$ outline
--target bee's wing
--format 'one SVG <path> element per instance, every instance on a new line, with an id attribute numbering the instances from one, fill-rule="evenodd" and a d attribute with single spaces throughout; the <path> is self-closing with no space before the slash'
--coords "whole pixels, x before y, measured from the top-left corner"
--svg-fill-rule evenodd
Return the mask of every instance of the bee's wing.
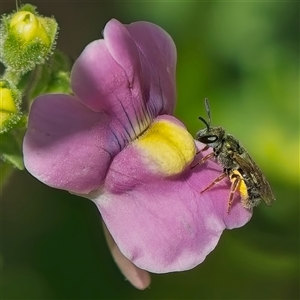
<path id="1" fill-rule="evenodd" d="M 248 176 L 250 176 L 255 184 L 256 188 L 257 188 L 262 199 L 267 205 L 271 205 L 273 201 L 276 201 L 269 183 L 259 168 L 256 164 L 251 158 L 249 154 L 245 151 L 243 154 L 243 158 L 241 155 L 237 154 L 234 155 L 234 158 L 244 172 L 248 173 Z"/>

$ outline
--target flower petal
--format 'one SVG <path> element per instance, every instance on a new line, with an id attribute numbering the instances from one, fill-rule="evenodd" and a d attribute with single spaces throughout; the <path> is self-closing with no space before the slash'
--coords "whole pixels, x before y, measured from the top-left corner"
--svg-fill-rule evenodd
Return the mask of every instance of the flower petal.
<path id="1" fill-rule="evenodd" d="M 118 118 L 123 125 L 137 136 L 150 124 L 152 119 L 159 114 L 173 112 L 176 100 L 175 89 L 175 79 L 176 49 L 172 40 L 168 34 L 156 25 L 144 22 L 134 23 L 126 27 L 116 20 L 110 20 L 104 30 L 104 40 L 95 41 L 88 45 L 74 64 L 71 76 L 73 90 L 80 100 L 91 109 L 95 111 L 103 111 L 109 115 Z M 141 39 L 142 31 L 146 37 Z"/>
<path id="2" fill-rule="evenodd" d="M 113 157 L 120 149 L 120 145 L 115 133 L 110 130 L 110 117 L 103 113 L 96 113 L 91 111 L 74 97 L 66 95 L 56 94 L 50 94 L 39 97 L 33 102 L 29 118 L 28 129 L 24 139 L 23 149 L 25 166 L 30 173 L 41 181 L 52 187 L 63 189 L 76 193 L 87 193 L 100 187 Z"/>
<path id="3" fill-rule="evenodd" d="M 121 253 L 119 249 L 115 243 L 112 237 L 108 231 L 105 225 L 103 223 L 104 227 L 104 231 L 106 239 L 107 242 L 112 255 L 116 263 L 120 270 L 129 282 L 136 288 L 142 290 L 146 289 L 150 284 L 151 280 L 150 274 L 148 272 L 137 267 Z"/>
<path id="4" fill-rule="evenodd" d="M 193 169 L 189 169 L 184 173 L 174 178 L 155 177 L 152 172 L 147 173 L 147 169 L 134 146 L 129 146 L 116 156 L 107 175 L 104 188 L 100 194 L 90 195 L 98 207 L 106 225 L 122 253 L 138 267 L 154 273 L 161 273 L 191 269 L 202 262 L 209 253 L 215 248 L 224 229 L 242 226 L 251 218 L 252 212 L 243 208 L 237 196 L 228 215 L 227 211 L 230 181 L 224 180 L 215 187 L 201 194 L 201 191 L 220 175 L 221 170 L 219 166 L 210 161 Z M 118 186 L 112 184 L 113 180 L 118 180 Z"/>
<path id="5" fill-rule="evenodd" d="M 143 88 L 149 91 L 149 99 L 151 106 L 155 107 L 162 114 L 172 114 L 176 103 L 176 93 L 175 80 L 176 62 L 177 58 L 176 47 L 172 39 L 167 32 L 157 25 L 147 22 L 135 22 L 125 26 L 128 31 L 128 35 L 121 23 L 114 19 L 107 24 L 104 33 L 104 37 L 108 48 L 111 54 L 118 63 L 126 72 L 128 78 L 134 79 L 134 69 L 132 69 L 132 58 L 123 52 L 128 43 L 129 35 L 134 41 L 139 53 L 141 63 L 142 71 L 140 75 L 143 77 Z"/>

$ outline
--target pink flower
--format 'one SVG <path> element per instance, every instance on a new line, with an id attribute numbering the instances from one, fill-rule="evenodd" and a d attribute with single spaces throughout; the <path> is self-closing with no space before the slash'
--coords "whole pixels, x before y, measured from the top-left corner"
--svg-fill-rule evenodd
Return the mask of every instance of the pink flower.
<path id="1" fill-rule="evenodd" d="M 68 191 L 90 199 L 97 205 L 106 226 L 118 248 L 125 257 L 138 268 L 152 272 L 161 273 L 191 269 L 201 263 L 210 252 L 215 248 L 224 229 L 230 229 L 242 226 L 251 218 L 252 213 L 243 208 L 237 196 L 228 215 L 227 210 L 230 181 L 225 179 L 216 187 L 201 194 L 201 191 L 220 175 L 221 169 L 215 162 L 210 161 L 191 169 L 191 166 L 201 159 L 201 153 L 196 155 L 197 149 L 204 147 L 199 143 L 195 142 L 182 123 L 173 116 L 176 99 L 175 81 L 176 49 L 171 37 L 158 26 L 145 22 L 137 22 L 126 26 L 115 20 L 110 20 L 104 30 L 104 39 L 97 40 L 88 45 L 74 64 L 71 76 L 72 88 L 75 95 L 49 94 L 40 96 L 33 103 L 29 118 L 28 129 L 24 141 L 24 159 L 27 170 L 34 176 L 47 185 Z"/>

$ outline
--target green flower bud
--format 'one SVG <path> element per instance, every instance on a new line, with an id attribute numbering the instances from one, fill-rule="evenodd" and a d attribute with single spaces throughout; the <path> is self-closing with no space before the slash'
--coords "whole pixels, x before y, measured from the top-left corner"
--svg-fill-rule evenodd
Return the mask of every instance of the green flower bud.
<path id="1" fill-rule="evenodd" d="M 22 40 L 24 46 L 34 41 L 42 43 L 45 47 L 49 47 L 51 44 L 50 40 L 44 27 L 39 20 L 40 19 L 30 12 L 26 11 L 19 11 L 13 15 L 9 24 L 10 25 L 11 33 L 15 35 L 18 39 Z"/>
<path id="2" fill-rule="evenodd" d="M 52 54 L 58 28 L 56 21 L 52 18 L 41 17 L 36 12 L 34 7 L 27 4 L 20 8 L 20 10 L 10 15 L 3 17 L 0 32 L 2 40 L 0 44 L 0 58 L 2 62 L 8 69 L 16 72 L 19 74 L 23 74 L 33 69 L 36 65 L 45 63 L 48 58 Z"/>
<path id="3" fill-rule="evenodd" d="M 18 91 L 10 86 L 8 82 L 4 80 L 0 80 L 0 133 L 6 132 L 7 131 L 12 128 L 14 124 L 17 124 L 21 117 L 21 114 L 19 109 L 20 95 Z"/>

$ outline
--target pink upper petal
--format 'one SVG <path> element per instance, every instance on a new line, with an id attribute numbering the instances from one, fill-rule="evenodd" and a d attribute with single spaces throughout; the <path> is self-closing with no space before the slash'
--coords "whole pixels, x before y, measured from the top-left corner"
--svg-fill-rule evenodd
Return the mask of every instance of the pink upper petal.
<path id="1" fill-rule="evenodd" d="M 228 200 L 230 185 L 229 180 L 224 180 L 212 189 L 201 194 L 201 191 L 220 175 L 221 171 L 219 166 L 210 161 L 193 169 L 189 169 L 183 174 L 174 178 L 160 178 L 146 172 L 146 168 L 139 159 L 139 153 L 130 145 L 116 156 L 107 175 L 101 195 L 97 194 L 91 195 L 98 207 L 105 223 L 122 253 L 140 268 L 157 273 L 186 270 L 194 267 L 203 261 L 208 254 L 215 248 L 224 229 L 243 226 L 251 217 L 252 213 L 243 208 L 237 196 L 229 214 L 227 212 Z"/>
<path id="2" fill-rule="evenodd" d="M 173 112 L 176 100 L 175 85 L 176 47 L 168 34 L 156 25 L 144 22 L 137 22 L 126 27 L 116 20 L 110 20 L 104 30 L 104 40 L 95 41 L 88 45 L 75 63 L 71 74 L 73 91 L 84 104 L 94 111 L 103 111 L 109 115 L 118 119 L 137 135 L 145 129 L 158 114 Z"/>
<path id="3" fill-rule="evenodd" d="M 66 95 L 52 94 L 39 97 L 33 102 L 29 118 L 28 129 L 24 139 L 23 149 L 24 153 L 24 162 L 27 170 L 40 180 L 50 186 L 78 193 L 87 193 L 95 189 L 99 188 L 106 174 L 108 168 L 114 155 L 120 151 L 120 142 L 117 137 L 117 130 L 114 134 L 110 128 L 114 126 L 111 121 L 110 117 L 103 113 L 96 113 L 91 111 L 74 97 Z"/>
<path id="4" fill-rule="evenodd" d="M 177 54 L 175 45 L 171 37 L 160 27 L 148 22 L 137 22 L 126 25 L 126 29 L 120 26 L 119 21 L 112 19 L 107 25 L 104 32 L 104 37 L 108 48 L 111 54 L 114 58 L 126 72 L 129 79 L 134 79 L 135 70 L 130 67 L 132 65 L 130 57 L 126 57 L 126 53 L 124 53 L 125 45 L 127 45 L 126 40 L 131 37 L 135 43 L 135 48 L 138 49 L 142 69 L 140 75 L 142 77 L 143 89 L 148 92 L 149 90 L 149 96 L 145 100 L 151 102 L 147 104 L 155 108 L 160 114 L 172 114 L 176 103 L 176 93 L 175 78 Z M 123 42 L 120 43 L 122 34 L 125 38 Z M 125 33 L 127 28 L 128 34 Z"/>

